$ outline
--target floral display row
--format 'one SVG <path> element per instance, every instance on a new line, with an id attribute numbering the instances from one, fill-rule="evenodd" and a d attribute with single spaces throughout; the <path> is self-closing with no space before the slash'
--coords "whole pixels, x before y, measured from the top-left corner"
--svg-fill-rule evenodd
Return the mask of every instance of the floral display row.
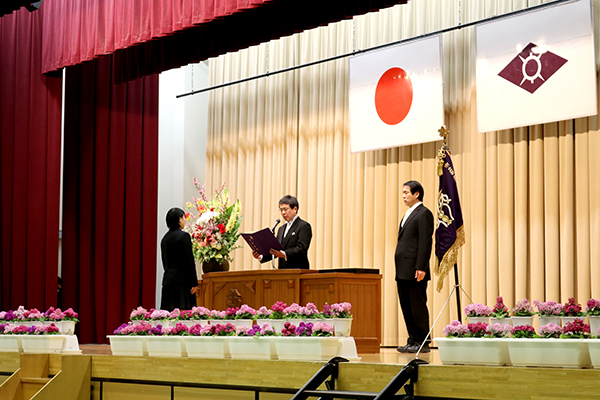
<path id="1" fill-rule="evenodd" d="M 590 326 L 584 323 L 583 319 L 577 319 L 573 322 L 567 323 L 564 328 L 552 323 L 541 326 L 536 333 L 534 326 L 526 325 L 510 326 L 502 323 L 488 324 L 482 322 L 462 324 L 458 321 L 454 321 L 443 329 L 444 338 L 435 338 L 439 351 L 440 358 L 443 364 L 474 364 L 497 365 L 532 366 L 572 367 L 581 368 L 593 366 L 600 369 L 600 331 L 594 335 L 590 334 Z"/>
<path id="2" fill-rule="evenodd" d="M 308 323 L 300 322 L 297 326 L 287 322 L 280 333 L 267 324 L 250 326 L 235 326 L 231 323 L 211 325 L 196 324 L 190 328 L 180 322 L 173 326 L 151 326 L 147 321 L 137 325 L 123 324 L 109 338 L 113 355 L 144 356 L 196 357 L 205 358 L 237 358 L 283 360 L 327 360 L 337 355 L 357 360 L 355 341 L 350 337 L 333 337 L 333 326 L 323 323 Z"/>
<path id="3" fill-rule="evenodd" d="M 59 308 L 51 307 L 43 313 L 37 309 L 26 309 L 20 305 L 17 310 L 0 311 L 0 325 L 5 325 L 10 324 L 29 327 L 43 325 L 49 326 L 53 323 L 59 329 L 59 333 L 67 335 L 74 335 L 75 325 L 79 321 L 78 314 L 71 308 L 63 311 Z"/>
<path id="4" fill-rule="evenodd" d="M 252 320 L 265 319 L 277 319 L 281 320 L 290 319 L 324 319 L 341 318 L 352 319 L 351 304 L 347 302 L 342 303 L 326 304 L 321 312 L 313 303 L 307 303 L 305 307 L 293 302 L 289 307 L 285 302 L 278 301 L 269 309 L 264 305 L 257 310 L 245 304 L 240 307 L 230 308 L 223 311 L 215 310 L 211 310 L 205 307 L 194 307 L 190 310 L 184 310 L 176 309 L 170 312 L 165 310 L 159 310 L 153 309 L 147 310 L 141 306 L 133 310 L 130 315 L 130 321 L 143 320 L 147 321 L 156 320 L 206 320 L 210 319 L 217 320 L 225 320 L 248 319 Z"/>
<path id="5" fill-rule="evenodd" d="M 498 319 L 507 318 L 511 316 L 520 317 L 529 317 L 537 315 L 542 318 L 549 317 L 571 317 L 600 316 L 600 300 L 594 299 L 589 299 L 584 312 L 582 305 L 577 303 L 573 297 L 569 298 L 567 303 L 561 304 L 553 300 L 542 302 L 535 300 L 532 305 L 527 298 L 517 302 L 514 308 L 510 311 L 503 301 L 501 296 L 496 298 L 496 303 L 493 308 L 479 303 L 469 304 L 464 309 L 465 315 L 470 318 L 475 317 L 492 317 Z M 537 308 L 536 312 L 533 306 Z"/>
<path id="6" fill-rule="evenodd" d="M 44 325 L 40 322 L 36 325 L 28 326 L 10 323 L 8 324 L 0 324 L 0 352 L 51 353 L 61 352 L 64 353 L 73 353 L 77 354 L 81 353 L 76 336 L 62 334 L 54 322 L 43 321 Z"/>

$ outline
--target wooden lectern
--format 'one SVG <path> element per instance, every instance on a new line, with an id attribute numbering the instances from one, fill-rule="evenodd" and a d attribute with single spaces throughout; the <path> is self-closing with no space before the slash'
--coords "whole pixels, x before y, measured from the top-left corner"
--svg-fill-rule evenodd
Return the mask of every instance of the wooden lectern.
<path id="1" fill-rule="evenodd" d="M 262 270 L 215 272 L 202 275 L 197 294 L 197 304 L 211 309 L 221 310 L 246 304 L 255 309 L 265 306 L 269 308 L 277 301 L 283 301 L 289 305 L 295 302 L 302 305 L 312 302 L 322 311 L 324 304 L 347 302 L 352 304 L 353 321 L 351 334 L 354 338 L 359 353 L 376 353 L 380 352 L 381 334 L 381 284 L 382 276 L 377 270 L 363 269 L 311 270 L 289 269 L 291 270 Z"/>

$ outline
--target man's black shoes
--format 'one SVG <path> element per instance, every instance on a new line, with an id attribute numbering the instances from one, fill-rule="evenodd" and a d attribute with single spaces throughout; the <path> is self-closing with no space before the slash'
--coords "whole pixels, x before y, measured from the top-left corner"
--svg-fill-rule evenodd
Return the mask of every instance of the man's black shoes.
<path id="1" fill-rule="evenodd" d="M 406 348 L 406 352 L 411 353 L 417 353 L 421 347 L 421 350 L 420 353 L 429 353 L 431 350 L 428 343 L 425 343 L 422 348 L 420 344 L 417 344 L 411 345 Z"/>

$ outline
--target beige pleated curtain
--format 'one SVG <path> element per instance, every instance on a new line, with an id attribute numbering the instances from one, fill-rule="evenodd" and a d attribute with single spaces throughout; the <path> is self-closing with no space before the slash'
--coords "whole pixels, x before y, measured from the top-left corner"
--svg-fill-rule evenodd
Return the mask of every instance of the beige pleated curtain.
<path id="1" fill-rule="evenodd" d="M 406 210 L 401 195 L 402 183 L 413 178 L 424 184 L 425 205 L 435 212 L 438 186 L 435 157 L 439 142 L 356 154 L 349 153 L 348 62 L 347 58 L 211 91 L 206 183 L 211 191 L 226 181 L 233 197 L 240 198 L 243 209 L 242 231 L 254 231 L 272 225 L 278 214 L 278 199 L 287 193 L 299 197 L 299 215 L 311 223 L 314 236 L 308 253 L 312 269 L 351 268 L 377 268 L 383 275 L 383 345 L 398 345 L 407 337 L 398 302 L 394 277 L 394 253 L 399 222 Z M 453 155 L 465 224 L 466 242 L 459 254 L 459 279 L 462 288 L 473 301 L 493 306 L 500 294 L 510 308 L 522 298 L 566 302 L 569 296 L 584 304 L 591 297 L 600 298 L 600 130 L 598 116 L 496 132 L 477 133 L 474 28 L 467 28 L 443 34 L 445 117 L 450 131 L 449 146 Z M 210 81 L 213 85 L 427 33 L 542 3 L 538 1 L 472 0 L 414 0 L 409 3 L 309 31 L 210 60 Z M 455 281 L 451 272 L 441 293 L 434 292 L 436 278 L 429 286 L 429 310 L 433 322 L 443 308 Z M 249 247 L 245 246 L 235 252 L 234 270 L 270 268 L 253 260 Z M 442 328 L 457 316 L 455 296 L 451 297 L 432 334 L 440 337 Z M 594 0 L 596 60 L 598 64 L 600 0 Z M 462 308 L 470 301 L 464 294 L 460 296 Z"/>

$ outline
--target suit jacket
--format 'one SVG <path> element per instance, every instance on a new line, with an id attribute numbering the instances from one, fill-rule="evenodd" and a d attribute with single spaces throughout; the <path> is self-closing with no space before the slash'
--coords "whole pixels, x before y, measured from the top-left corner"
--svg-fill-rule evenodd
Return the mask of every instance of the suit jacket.
<path id="1" fill-rule="evenodd" d="M 395 254 L 396 280 L 415 280 L 415 270 L 422 270 L 426 272 L 425 280 L 430 280 L 430 274 L 429 261 L 432 249 L 432 238 L 434 227 L 433 216 L 430 210 L 422 204 L 415 208 L 405 222 L 403 227 L 400 227 L 398 235 L 398 241 Z"/>
<path id="2" fill-rule="evenodd" d="M 279 258 L 279 269 L 309 269 L 309 263 L 307 255 L 312 237 L 312 230 L 310 224 L 298 217 L 291 226 L 288 234 L 284 237 L 286 226 L 285 224 L 278 229 L 277 238 L 283 246 L 287 259 Z M 266 256 L 260 261 L 264 263 L 271 260 L 273 258 Z"/>
<path id="3" fill-rule="evenodd" d="M 177 229 L 170 230 L 166 233 L 161 241 L 161 255 L 164 272 L 163 280 L 162 282 L 163 286 L 176 284 L 184 288 L 190 289 L 198 285 L 198 282 L 193 254 L 191 238 L 189 234 L 177 228 Z"/>

